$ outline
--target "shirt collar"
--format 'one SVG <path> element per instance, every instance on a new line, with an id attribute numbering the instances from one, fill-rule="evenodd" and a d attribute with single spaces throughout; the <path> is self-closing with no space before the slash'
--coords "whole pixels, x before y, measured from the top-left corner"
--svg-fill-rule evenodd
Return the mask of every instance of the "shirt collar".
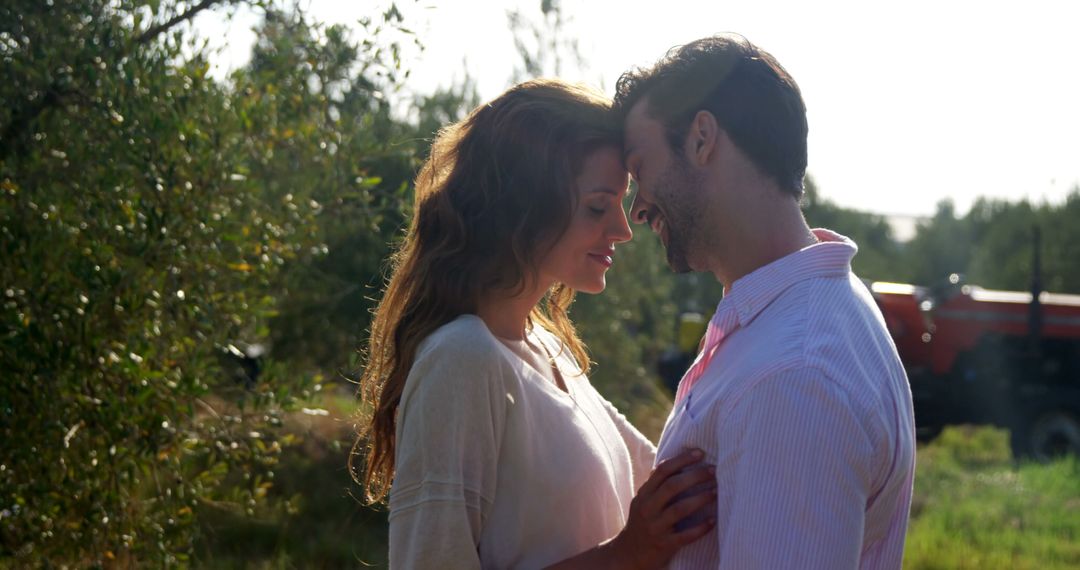
<path id="1" fill-rule="evenodd" d="M 848 275 L 851 270 L 850 263 L 857 250 L 856 244 L 847 237 L 826 229 L 812 229 L 818 242 L 761 267 L 737 280 L 725 291 L 725 295 L 717 307 L 715 319 L 734 311 L 739 326 L 744 327 L 754 320 L 758 314 L 789 287 L 803 280 L 822 277 Z"/>

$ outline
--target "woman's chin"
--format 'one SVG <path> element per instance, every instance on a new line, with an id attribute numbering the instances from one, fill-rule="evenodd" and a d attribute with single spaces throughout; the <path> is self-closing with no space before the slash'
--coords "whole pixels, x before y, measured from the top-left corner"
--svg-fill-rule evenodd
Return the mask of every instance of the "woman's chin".
<path id="1" fill-rule="evenodd" d="M 606 280 L 602 279 L 598 282 L 594 282 L 585 284 L 575 290 L 588 294 L 598 294 L 603 292 L 606 287 Z"/>

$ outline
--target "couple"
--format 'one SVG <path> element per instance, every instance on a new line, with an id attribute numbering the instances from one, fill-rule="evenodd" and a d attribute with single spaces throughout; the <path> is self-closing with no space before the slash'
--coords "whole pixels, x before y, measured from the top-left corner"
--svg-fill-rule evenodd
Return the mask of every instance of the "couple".
<path id="1" fill-rule="evenodd" d="M 912 488 L 915 441 L 910 393 L 903 369 L 870 294 L 849 269 L 856 244 L 828 230 L 809 230 L 798 205 L 807 161 L 805 107 L 794 81 L 771 55 L 739 37 L 717 35 L 674 49 L 650 69 L 630 71 L 619 80 L 614 103 L 587 89 L 549 80 L 521 83 L 440 133 L 417 180 L 414 219 L 393 261 L 393 274 L 375 316 L 361 389 L 371 412 L 364 483 L 372 499 L 390 497 L 390 565 L 401 568 L 602 568 L 871 569 L 900 567 Z M 696 360 L 679 385 L 674 407 L 657 448 L 591 387 L 586 376 L 590 361 L 566 313 L 574 292 L 601 293 L 617 244 L 632 238 L 622 205 L 631 175 L 638 185 L 629 217 L 659 233 L 674 271 L 710 271 L 726 287 Z"/>

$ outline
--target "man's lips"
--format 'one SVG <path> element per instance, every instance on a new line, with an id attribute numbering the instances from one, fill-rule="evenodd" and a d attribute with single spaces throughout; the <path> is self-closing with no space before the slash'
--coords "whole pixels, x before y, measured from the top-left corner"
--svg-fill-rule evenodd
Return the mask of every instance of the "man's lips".
<path id="1" fill-rule="evenodd" d="M 658 210 L 653 210 L 648 215 L 649 225 L 653 232 L 663 238 L 665 237 L 663 232 L 666 226 L 666 219 Z"/>

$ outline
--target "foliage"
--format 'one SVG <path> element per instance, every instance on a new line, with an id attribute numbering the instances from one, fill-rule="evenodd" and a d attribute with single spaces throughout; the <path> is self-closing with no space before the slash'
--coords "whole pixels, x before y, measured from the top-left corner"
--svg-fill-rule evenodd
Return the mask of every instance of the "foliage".
<path id="1" fill-rule="evenodd" d="M 391 117 L 390 96 L 400 81 L 385 36 L 401 37 L 369 21 L 362 24 L 363 40 L 357 43 L 343 26 L 326 27 L 309 22 L 302 12 L 268 11 L 249 65 L 231 77 L 244 132 L 246 175 L 259 182 L 265 200 L 292 209 L 311 209 L 312 217 L 304 228 L 314 244 L 287 262 L 277 288 L 278 312 L 269 325 L 275 360 L 287 361 L 296 370 L 333 372 L 346 367 L 367 325 L 373 292 L 380 286 L 381 267 L 412 203 L 408 185 L 416 166 L 416 144 L 412 144 L 413 130 Z M 381 25 L 396 23 L 396 13 L 387 12 Z"/>
<path id="2" fill-rule="evenodd" d="M 237 391 L 218 363 L 219 348 L 252 332 L 272 301 L 264 293 L 279 264 L 297 251 L 291 235 L 306 213 L 268 210 L 243 179 L 232 133 L 238 117 L 229 111 L 226 93 L 206 78 L 207 62 L 200 56 L 183 58 L 180 34 L 145 37 L 145 31 L 170 14 L 155 3 L 59 2 L 48 8 L 35 2 L 5 7 L 0 19 L 12 25 L 2 56 L 10 77 L 3 84 L 3 108 L 14 109 L 5 126 L 0 213 L 4 307 L 0 317 L 0 366 L 7 376 L 0 390 L 0 436 L 5 442 L 0 471 L 3 557 L 54 564 L 135 560 L 181 561 L 190 541 L 189 525 L 202 500 L 229 500 L 243 508 L 259 496 L 278 451 L 259 430 L 276 418 L 273 403 L 288 399 L 288 383 L 252 392 Z M 244 485 L 221 494 L 221 482 L 232 469 L 246 473 Z M 235 400 L 228 414 L 207 400 L 215 389 Z"/>
<path id="3" fill-rule="evenodd" d="M 884 217 L 842 208 L 824 199 L 811 178 L 807 177 L 804 213 L 810 225 L 830 228 L 850 237 L 859 245 L 859 252 L 853 260 L 853 270 L 862 278 L 933 286 L 943 284 L 951 273 L 963 274 L 968 282 L 991 288 L 1026 291 L 1032 286 L 1033 230 L 1037 227 L 1042 235 L 1040 251 L 1043 289 L 1057 292 L 1080 292 L 1080 267 L 1071 261 L 1080 257 L 1080 226 L 1074 223 L 1080 216 L 1080 188 L 1074 188 L 1062 204 L 1036 204 L 979 198 L 967 213 L 960 215 L 950 199 L 939 202 L 935 215 L 917 226 L 916 235 L 908 242 L 896 241 Z"/>
<path id="4" fill-rule="evenodd" d="M 263 363 L 259 381 L 226 352 L 277 339 L 286 356 L 290 337 L 281 329 L 312 331 L 285 320 L 280 307 L 296 300 L 281 283 L 306 285 L 304 272 L 335 264 L 328 247 L 358 236 L 367 246 L 355 253 L 367 267 L 378 267 L 388 234 L 401 219 L 400 202 L 412 155 L 382 142 L 395 137 L 381 87 L 395 82 L 397 50 L 376 41 L 401 18 L 393 9 L 371 28 L 362 53 L 339 29 L 306 28 L 302 19 L 270 10 L 251 67 L 224 86 L 209 79 L 207 57 L 182 26 L 194 14 L 229 2 L 83 2 L 14 2 L 0 7 L 2 140 L 0 144 L 0 274 L 3 309 L 0 313 L 0 440 L 0 565 L 131 564 L 184 565 L 193 543 L 195 518 L 217 512 L 254 513 L 271 487 L 282 443 L 275 435 L 281 412 L 319 376 L 297 359 Z M 358 228 L 376 228 L 389 218 L 389 231 L 374 234 Z M 337 233 L 332 214 L 352 222 Z"/>
<path id="5" fill-rule="evenodd" d="M 1041 233 L 1042 282 L 1045 291 L 1080 293 L 1080 267 L 1073 261 L 1080 257 L 1080 227 L 1075 222 L 1080 216 L 1080 188 L 1074 188 L 1061 205 L 1045 204 L 1034 205 L 1026 201 L 1012 202 L 980 198 L 964 216 L 957 215 L 950 200 L 941 202 L 934 217 L 919 226 L 915 238 L 903 248 L 902 266 L 910 268 L 912 281 L 922 284 L 938 284 L 951 273 L 964 274 L 968 282 L 991 288 L 1028 291 L 1032 285 L 1033 229 L 1038 228 Z"/>

